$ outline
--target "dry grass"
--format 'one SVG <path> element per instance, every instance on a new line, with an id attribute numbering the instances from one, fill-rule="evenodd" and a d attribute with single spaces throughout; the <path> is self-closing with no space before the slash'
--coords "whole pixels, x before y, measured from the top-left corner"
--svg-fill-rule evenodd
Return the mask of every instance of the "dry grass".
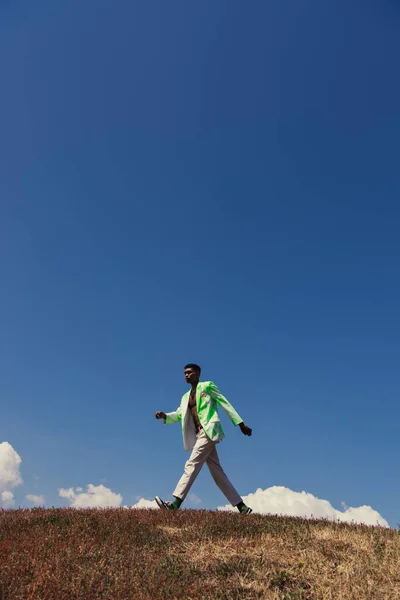
<path id="1" fill-rule="evenodd" d="M 58 509 L 0 510 L 0 600 L 96 600 L 100 599 L 129 600 L 186 599 L 221 600 L 268 599 L 294 600 L 339 599 L 347 600 L 370 599 L 400 599 L 400 532 L 376 527 L 357 526 L 293 518 L 184 510 L 177 512 L 117 509 L 80 509 Z"/>

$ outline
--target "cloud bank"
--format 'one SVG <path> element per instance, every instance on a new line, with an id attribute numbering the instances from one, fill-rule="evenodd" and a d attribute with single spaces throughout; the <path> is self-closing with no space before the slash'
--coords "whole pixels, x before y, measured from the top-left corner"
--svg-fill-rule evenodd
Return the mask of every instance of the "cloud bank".
<path id="1" fill-rule="evenodd" d="M 2 442 L 0 445 L 0 505 L 5 508 L 9 508 L 14 506 L 14 496 L 10 489 L 22 485 L 23 481 L 20 474 L 21 457 L 8 442 Z"/>
<path id="2" fill-rule="evenodd" d="M 252 507 L 254 513 L 329 519 L 335 521 L 348 522 L 389 527 L 388 522 L 375 510 L 370 506 L 349 507 L 342 502 L 342 510 L 335 509 L 327 500 L 320 499 L 307 492 L 296 492 L 282 486 L 274 486 L 264 490 L 259 487 L 255 492 L 243 497 L 245 503 Z M 98 485 L 88 484 L 85 492 L 82 487 L 58 488 L 59 496 L 67 500 L 70 506 L 78 508 L 113 507 L 121 507 L 123 498 L 121 494 L 116 493 L 102 484 Z M 10 490 L 23 484 L 20 472 L 21 457 L 8 442 L 1 442 L 0 447 L 0 507 L 11 508 L 15 505 L 14 493 Z M 158 508 L 155 501 L 137 497 L 138 502 L 130 507 L 126 506 L 123 508 Z M 36 506 L 44 506 L 44 495 L 25 494 L 26 500 Z M 197 505 L 202 502 L 193 492 L 187 499 L 189 505 Z M 228 511 L 236 509 L 229 505 L 217 507 L 217 510 Z"/>
<path id="3" fill-rule="evenodd" d="M 59 496 L 66 499 L 70 502 L 70 506 L 78 508 L 111 507 L 119 507 L 122 502 L 122 495 L 112 492 L 112 490 L 102 485 L 96 486 L 92 484 L 89 484 L 85 493 L 81 487 L 65 489 L 62 488 L 58 489 Z"/>
<path id="4" fill-rule="evenodd" d="M 385 527 L 389 527 L 387 521 L 375 510 L 369 506 L 351 507 L 347 508 L 344 504 L 344 511 L 335 509 L 327 500 L 320 499 L 307 492 L 296 492 L 282 486 L 274 486 L 263 490 L 259 487 L 255 492 L 243 497 L 244 502 L 252 508 L 255 513 L 266 514 L 273 514 L 313 518 L 323 518 L 335 521 L 350 522 L 371 525 L 380 525 Z M 237 510 L 230 505 L 221 506 L 216 510 Z"/>
<path id="5" fill-rule="evenodd" d="M 137 503 L 131 506 L 130 508 L 138 509 L 139 508 L 143 508 L 158 509 L 158 506 L 155 500 L 149 500 L 144 498 L 140 498 Z"/>
<path id="6" fill-rule="evenodd" d="M 14 494 L 9 491 L 5 491 L 1 493 L 1 501 L 0 503 L 3 508 L 9 508 L 13 507 L 15 503 L 14 498 Z"/>
<path id="7" fill-rule="evenodd" d="M 202 503 L 202 501 L 196 494 L 192 493 L 190 495 L 189 493 L 188 500 L 193 504 L 198 505 Z"/>
<path id="8" fill-rule="evenodd" d="M 42 495 L 38 495 L 29 494 L 25 495 L 25 497 L 27 500 L 36 506 L 43 506 L 44 504 L 44 496 Z"/>

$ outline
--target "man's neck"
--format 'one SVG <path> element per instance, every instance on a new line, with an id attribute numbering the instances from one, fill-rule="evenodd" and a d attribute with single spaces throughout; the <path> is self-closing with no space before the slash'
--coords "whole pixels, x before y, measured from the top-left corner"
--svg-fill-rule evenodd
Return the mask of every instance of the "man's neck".
<path id="1" fill-rule="evenodd" d="M 198 382 L 194 383 L 192 385 L 192 392 L 195 392 L 197 388 Z"/>

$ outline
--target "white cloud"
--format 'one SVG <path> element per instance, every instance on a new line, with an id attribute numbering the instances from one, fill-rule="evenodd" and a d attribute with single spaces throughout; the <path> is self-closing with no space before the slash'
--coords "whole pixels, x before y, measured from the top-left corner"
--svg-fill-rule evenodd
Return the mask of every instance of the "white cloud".
<path id="1" fill-rule="evenodd" d="M 87 492 L 83 492 L 81 487 L 65 489 L 58 489 L 59 495 L 60 497 L 65 498 L 70 501 L 70 506 L 80 508 L 109 507 L 119 507 L 122 502 L 122 495 L 112 492 L 112 490 L 102 485 L 96 486 L 90 483 L 87 487 Z"/>
<path id="2" fill-rule="evenodd" d="M 43 506 L 44 504 L 44 496 L 42 495 L 38 495 L 28 494 L 24 496 L 28 501 L 32 503 L 36 506 Z"/>
<path id="3" fill-rule="evenodd" d="M 201 500 L 196 494 L 192 493 L 190 493 L 188 497 L 188 500 L 193 504 L 197 504 L 195 505 L 201 504 L 202 501 Z"/>
<path id="4" fill-rule="evenodd" d="M 375 510 L 370 506 L 365 505 L 358 507 L 350 507 L 346 509 L 344 513 L 337 511 L 335 512 L 339 513 L 338 519 L 343 521 L 350 522 L 361 523 L 369 525 L 380 525 L 385 527 L 389 527 L 388 522 Z"/>
<path id="5" fill-rule="evenodd" d="M 23 481 L 20 474 L 21 457 L 19 455 L 8 442 L 2 442 L 0 445 L 0 505 L 7 508 L 14 505 L 14 496 L 10 490 L 12 488 L 22 485 Z"/>
<path id="6" fill-rule="evenodd" d="M 254 513 L 269 514 L 274 514 L 314 518 L 323 518 L 337 521 L 361 523 L 369 525 L 378 525 L 389 527 L 387 521 L 376 511 L 371 506 L 349 507 L 342 504 L 344 511 L 335 509 L 327 500 L 320 499 L 307 492 L 296 492 L 282 486 L 274 486 L 263 490 L 260 488 L 255 492 L 243 497 L 244 502 L 253 509 Z M 226 505 L 218 508 L 218 510 L 237 510 L 230 505 Z"/>
<path id="7" fill-rule="evenodd" d="M 3 491 L 1 494 L 1 505 L 5 508 L 11 508 L 15 503 L 14 499 L 14 495 L 12 492 L 8 491 Z"/>
<path id="8" fill-rule="evenodd" d="M 8 442 L 4 442 L 0 444 L 0 490 L 4 490 L 10 487 L 15 487 L 23 483 L 20 473 L 19 468 L 21 462 L 21 458 L 18 454 Z"/>
<path id="9" fill-rule="evenodd" d="M 137 503 L 131 506 L 130 508 L 135 508 L 133 509 L 142 508 L 158 509 L 158 506 L 155 500 L 150 500 L 143 498 L 139 498 Z"/>

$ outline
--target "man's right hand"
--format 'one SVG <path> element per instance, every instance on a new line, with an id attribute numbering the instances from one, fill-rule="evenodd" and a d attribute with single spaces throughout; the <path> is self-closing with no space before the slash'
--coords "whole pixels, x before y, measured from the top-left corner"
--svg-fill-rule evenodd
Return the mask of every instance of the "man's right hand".
<path id="1" fill-rule="evenodd" d="M 165 412 L 161 411 L 157 411 L 155 414 L 156 419 L 166 419 L 166 415 Z"/>

